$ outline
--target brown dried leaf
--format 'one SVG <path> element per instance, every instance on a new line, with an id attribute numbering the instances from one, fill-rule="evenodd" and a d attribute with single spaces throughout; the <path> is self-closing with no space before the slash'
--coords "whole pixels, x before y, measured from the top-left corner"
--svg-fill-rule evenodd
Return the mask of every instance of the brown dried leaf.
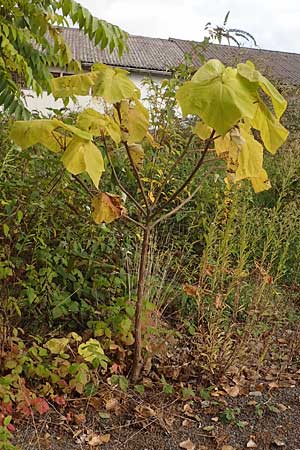
<path id="1" fill-rule="evenodd" d="M 182 441 L 179 445 L 180 448 L 182 448 L 186 450 L 195 450 L 196 447 L 194 443 L 189 439 L 185 441 Z"/>
<path id="2" fill-rule="evenodd" d="M 240 391 L 240 390 L 239 386 L 235 385 L 236 386 L 226 386 L 228 387 L 223 386 L 223 388 L 231 398 L 232 396 L 233 398 L 238 396 Z"/>
<path id="3" fill-rule="evenodd" d="M 149 406 L 143 405 L 139 405 L 135 407 L 135 411 L 141 416 L 144 418 L 148 418 L 153 417 L 156 415 L 155 411 Z"/>
<path id="4" fill-rule="evenodd" d="M 114 398 L 110 398 L 112 399 L 107 400 L 105 406 L 106 410 L 111 412 L 115 412 L 115 411 L 119 410 L 120 406 L 118 399 Z"/>
<path id="5" fill-rule="evenodd" d="M 193 297 L 197 297 L 198 291 L 198 286 L 188 284 L 184 284 L 183 287 L 184 292 L 188 295 Z"/>
<path id="6" fill-rule="evenodd" d="M 235 448 L 230 445 L 224 445 L 221 450 L 237 450 Z"/>
<path id="7" fill-rule="evenodd" d="M 110 438 L 110 434 L 108 434 L 100 435 L 95 433 L 91 433 L 88 437 L 88 438 L 87 442 L 89 446 L 94 447 L 104 444 L 109 442 Z"/>
<path id="8" fill-rule="evenodd" d="M 98 224 L 105 223 L 110 223 L 119 218 L 123 215 L 126 214 L 126 210 L 121 203 L 121 199 L 120 196 L 114 195 L 109 193 L 101 192 L 95 196 L 92 200 L 92 205 L 94 209 L 93 213 L 93 217 L 94 221 Z"/>

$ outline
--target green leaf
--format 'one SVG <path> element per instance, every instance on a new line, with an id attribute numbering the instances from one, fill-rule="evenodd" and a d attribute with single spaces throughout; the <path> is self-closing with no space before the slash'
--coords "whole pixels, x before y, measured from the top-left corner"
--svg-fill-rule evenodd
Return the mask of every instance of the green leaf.
<path id="1" fill-rule="evenodd" d="M 217 133 L 223 135 L 243 117 L 253 118 L 255 111 L 255 102 L 257 98 L 256 94 L 259 84 L 250 82 L 238 74 L 237 70 L 230 67 L 226 68 L 217 60 L 210 60 L 199 69 L 193 77 L 191 81 L 186 82 L 177 92 L 176 97 L 182 109 L 183 115 L 194 114 L 198 115 L 206 124 L 216 130 Z"/>
<path id="2" fill-rule="evenodd" d="M 73 138 L 69 144 L 61 159 L 65 167 L 68 171 L 74 175 L 77 175 L 84 172 L 88 173 L 97 189 L 102 174 L 104 170 L 104 163 L 103 158 L 101 152 L 92 142 L 84 140 L 77 138 Z"/>

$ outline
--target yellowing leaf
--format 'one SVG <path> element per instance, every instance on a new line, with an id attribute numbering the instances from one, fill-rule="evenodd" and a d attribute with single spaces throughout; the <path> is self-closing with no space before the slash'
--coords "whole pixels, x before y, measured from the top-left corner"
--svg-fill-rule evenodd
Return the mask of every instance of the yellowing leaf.
<path id="1" fill-rule="evenodd" d="M 154 203 L 155 199 L 154 195 L 153 195 L 152 191 L 149 191 L 148 194 L 148 198 L 150 199 L 151 203 Z"/>
<path id="2" fill-rule="evenodd" d="M 107 115 L 102 114 L 92 108 L 88 108 L 83 111 L 78 115 L 77 122 L 77 126 L 83 130 L 86 130 L 94 136 L 100 136 L 102 133 L 110 135 L 114 142 L 118 144 L 121 140 L 121 131 L 119 125 L 115 122 L 113 118 Z"/>
<path id="3" fill-rule="evenodd" d="M 143 162 L 144 158 L 144 151 L 143 147 L 139 144 L 130 144 L 132 145 L 128 145 L 128 149 L 133 161 L 136 166 L 140 166 Z"/>
<path id="4" fill-rule="evenodd" d="M 120 106 L 121 120 L 123 134 L 122 139 L 130 143 L 141 142 L 147 134 L 149 125 L 149 114 L 146 108 L 142 104 L 139 100 L 136 100 L 134 106 L 127 101 L 122 101 Z M 119 117 L 117 117 L 117 121 L 119 122 Z"/>
<path id="5" fill-rule="evenodd" d="M 249 134 L 241 125 L 241 135 L 244 140 L 244 144 L 240 147 L 240 151 L 238 157 L 238 168 L 236 172 L 236 181 L 246 178 L 257 177 L 262 168 L 263 164 L 263 147 L 259 142 L 254 139 L 253 135 Z"/>
<path id="6" fill-rule="evenodd" d="M 79 138 L 85 140 L 90 140 L 92 139 L 92 135 L 86 131 L 80 129 L 72 125 L 67 124 L 59 120 L 55 119 L 53 119 L 53 123 L 55 124 L 57 128 L 61 128 L 65 130 Z"/>
<path id="7" fill-rule="evenodd" d="M 88 341 L 79 345 L 78 350 L 78 354 L 83 357 L 84 360 L 88 362 L 92 362 L 96 358 L 100 358 L 104 355 L 104 351 L 99 341 L 95 339 L 89 339 Z"/>
<path id="8" fill-rule="evenodd" d="M 132 81 L 128 77 L 128 72 L 124 70 L 120 69 L 114 69 L 101 63 L 93 64 L 92 71 L 93 69 L 94 78 L 93 95 L 102 97 L 109 103 L 115 103 L 119 102 L 124 99 L 127 99 L 133 97 L 135 91 L 138 91 L 138 89 Z"/>
<path id="9" fill-rule="evenodd" d="M 90 73 L 86 73 L 84 74 L 80 74 L 55 78 L 51 79 L 51 87 L 52 93 L 55 98 L 63 98 L 68 97 L 74 95 L 80 95 L 85 96 L 90 94 L 90 90 L 94 83 L 94 75 Z"/>
<path id="10" fill-rule="evenodd" d="M 126 212 L 126 209 L 122 206 L 121 202 L 121 198 L 119 196 L 107 193 L 102 192 L 95 196 L 92 201 L 92 205 L 94 209 L 93 213 L 93 217 L 94 221 L 98 224 L 105 223 L 110 223 L 119 218 Z"/>
<path id="11" fill-rule="evenodd" d="M 69 339 L 67 338 L 52 338 L 44 344 L 44 347 L 48 349 L 52 354 L 59 354 L 64 353 L 65 349 L 69 342 Z"/>
<path id="12" fill-rule="evenodd" d="M 252 82 L 258 82 L 261 88 L 270 98 L 272 102 L 276 117 L 279 119 L 285 111 L 287 106 L 287 102 L 284 98 L 271 82 L 266 78 L 258 71 L 255 68 L 254 64 L 249 61 L 245 64 L 238 64 L 237 69 L 240 75 Z"/>
<path id="13" fill-rule="evenodd" d="M 103 171 L 104 171 L 104 164 L 102 155 L 100 151 L 92 142 L 74 138 L 69 144 L 67 148 L 62 157 L 62 161 L 66 169 L 72 174 L 77 175 L 83 172 L 87 172 L 92 180 L 95 186 L 98 187 L 99 181 Z"/>
<path id="14" fill-rule="evenodd" d="M 65 140 L 63 135 L 54 131 L 57 127 L 57 123 L 53 120 L 46 120 L 42 120 L 22 121 L 16 121 L 11 128 L 10 137 L 16 144 L 25 149 L 37 144 L 41 144 L 50 150 L 54 152 L 58 152 L 62 150 Z"/>
<path id="15" fill-rule="evenodd" d="M 254 116 L 252 120 L 252 126 L 256 129 L 260 131 L 261 137 L 267 150 L 274 154 L 280 146 L 284 143 L 287 138 L 288 134 L 288 130 L 284 126 L 280 124 L 279 120 L 274 117 L 263 102 L 259 101 L 256 106 L 256 111 Z"/>
<path id="16" fill-rule="evenodd" d="M 212 128 L 207 126 L 204 122 L 197 122 L 197 123 L 193 129 L 193 133 L 194 133 L 199 136 L 202 140 L 204 140 L 208 139 L 211 135 L 212 132 Z"/>
<path id="17" fill-rule="evenodd" d="M 195 114 L 202 118 L 206 124 L 216 130 L 217 133 L 223 135 L 243 117 L 253 118 L 255 111 L 255 101 L 258 99 L 256 94 L 258 85 L 250 82 L 238 74 L 237 70 L 230 67 L 226 68 L 217 60 L 210 60 L 199 69 L 193 77 L 191 81 L 186 82 L 177 92 L 176 97 L 182 109 L 183 115 Z"/>

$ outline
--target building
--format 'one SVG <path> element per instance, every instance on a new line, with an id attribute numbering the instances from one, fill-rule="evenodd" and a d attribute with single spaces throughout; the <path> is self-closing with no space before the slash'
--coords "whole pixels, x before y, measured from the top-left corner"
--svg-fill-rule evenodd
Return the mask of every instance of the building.
<path id="1" fill-rule="evenodd" d="M 244 62 L 249 59 L 256 65 L 258 69 L 270 79 L 284 86 L 300 86 L 300 54 L 215 44 L 210 44 L 203 49 L 200 43 L 172 38 L 164 39 L 130 35 L 127 42 L 128 50 L 120 58 L 116 49 L 111 54 L 108 49 L 102 50 L 94 45 L 92 41 L 78 29 L 70 28 L 63 28 L 62 32 L 66 41 L 69 45 L 75 58 L 80 61 L 84 70 L 89 70 L 93 63 L 100 62 L 128 70 L 132 79 L 142 91 L 142 98 L 147 94 L 141 80 L 146 76 L 150 76 L 157 82 L 172 75 L 174 68 L 184 61 L 185 54 L 191 55 L 192 63 L 198 68 L 201 64 L 201 53 L 208 59 L 215 58 L 219 59 L 226 65 L 235 65 L 239 62 Z M 47 112 L 47 108 L 58 108 L 63 106 L 62 101 L 55 101 L 53 97 L 46 94 L 38 98 L 30 91 L 25 91 L 26 99 L 29 109 Z M 72 104 L 70 108 L 79 110 L 88 105 L 92 106 L 93 102 L 90 98 L 81 97 L 77 105 Z M 53 76 L 60 76 L 65 74 L 62 68 L 53 68 Z"/>

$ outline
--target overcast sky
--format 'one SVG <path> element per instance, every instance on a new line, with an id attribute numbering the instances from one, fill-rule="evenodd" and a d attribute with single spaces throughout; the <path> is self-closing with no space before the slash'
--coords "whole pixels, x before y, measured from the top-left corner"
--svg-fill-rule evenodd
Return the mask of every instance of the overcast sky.
<path id="1" fill-rule="evenodd" d="M 79 0 L 82 5 L 88 8 L 93 15 L 115 24 L 132 34 L 154 37 L 166 38 L 170 37 L 195 40 L 201 40 L 204 36 L 203 30 L 205 25 L 208 21 L 218 25 L 222 24 L 226 13 L 230 10 L 228 26 L 232 28 L 237 28 L 247 31 L 253 35 L 261 48 L 286 51 L 300 53 L 300 0 L 170 0 Z"/>

